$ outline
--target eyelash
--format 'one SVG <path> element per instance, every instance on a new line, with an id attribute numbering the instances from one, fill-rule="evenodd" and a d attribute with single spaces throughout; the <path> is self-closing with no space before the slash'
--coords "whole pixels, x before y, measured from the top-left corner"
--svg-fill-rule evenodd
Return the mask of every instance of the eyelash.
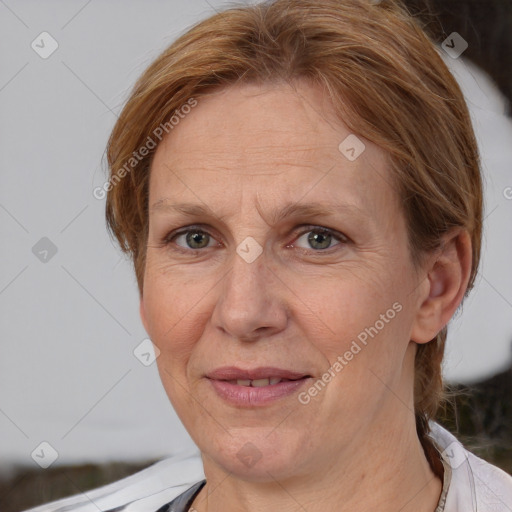
<path id="1" fill-rule="evenodd" d="M 335 230 L 315 225 L 304 225 L 305 229 L 296 234 L 294 240 L 296 240 L 305 234 L 313 231 L 322 234 L 331 235 L 334 239 L 340 243 L 326 249 L 316 250 L 312 249 L 308 250 L 301 247 L 297 247 L 292 244 L 288 244 L 287 247 L 291 246 L 300 250 L 315 253 L 332 253 L 331 249 L 333 249 L 338 245 L 347 244 L 350 240 L 345 235 Z M 198 232 L 206 234 L 214 239 L 215 237 L 200 225 L 192 225 L 177 231 L 174 231 L 165 236 L 162 241 L 163 246 L 169 247 L 178 236 L 192 232 Z M 212 247 L 207 247 L 199 249 L 185 248 L 176 244 L 172 249 L 173 250 L 185 254 L 198 253 Z"/>

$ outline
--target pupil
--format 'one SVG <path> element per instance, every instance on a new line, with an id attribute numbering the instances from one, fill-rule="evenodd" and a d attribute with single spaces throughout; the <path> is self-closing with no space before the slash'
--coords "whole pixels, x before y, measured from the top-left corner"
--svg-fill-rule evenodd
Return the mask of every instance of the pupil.
<path id="1" fill-rule="evenodd" d="M 331 239 L 331 234 L 315 233 L 312 232 L 309 236 L 308 239 L 309 243 L 311 244 L 313 248 L 324 249 L 329 247 Z M 315 244 L 320 244 L 318 245 L 315 248 Z"/>
<path id="2" fill-rule="evenodd" d="M 203 243 L 205 239 L 206 241 L 205 233 L 200 232 L 196 231 L 197 232 L 192 232 L 187 234 L 187 242 L 192 248 L 196 248 L 205 247 L 205 243 L 201 244 L 201 238 L 203 238 Z M 206 244 L 207 246 L 207 241 Z"/>

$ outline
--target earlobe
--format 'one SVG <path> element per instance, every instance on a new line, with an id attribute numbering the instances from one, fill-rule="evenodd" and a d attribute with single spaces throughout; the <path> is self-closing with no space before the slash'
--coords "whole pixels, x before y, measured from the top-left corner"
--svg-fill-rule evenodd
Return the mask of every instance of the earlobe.
<path id="1" fill-rule="evenodd" d="M 450 320 L 463 299 L 467 288 L 471 271 L 472 255 L 471 240 L 467 231 L 460 229 L 445 234 L 441 248 L 436 251 L 429 260 L 427 271 L 428 286 L 425 287 L 425 292 L 419 300 L 419 304 L 411 333 L 411 340 L 417 343 L 426 343 L 432 340 Z"/>

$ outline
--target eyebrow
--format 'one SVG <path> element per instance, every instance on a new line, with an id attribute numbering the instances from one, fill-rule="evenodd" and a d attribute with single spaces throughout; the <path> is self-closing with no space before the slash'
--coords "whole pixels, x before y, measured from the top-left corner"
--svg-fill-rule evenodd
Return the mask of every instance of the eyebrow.
<path id="1" fill-rule="evenodd" d="M 282 208 L 272 211 L 268 217 L 270 224 L 276 224 L 289 217 L 328 217 L 343 213 L 360 216 L 367 217 L 367 215 L 358 205 L 346 203 L 342 204 L 322 203 L 287 203 Z M 214 213 L 208 206 L 194 203 L 171 203 L 169 199 L 164 198 L 159 200 L 152 205 L 150 209 L 151 212 L 163 211 L 171 213 L 178 213 L 192 217 L 211 216 L 222 220 L 224 216 L 220 216 Z"/>

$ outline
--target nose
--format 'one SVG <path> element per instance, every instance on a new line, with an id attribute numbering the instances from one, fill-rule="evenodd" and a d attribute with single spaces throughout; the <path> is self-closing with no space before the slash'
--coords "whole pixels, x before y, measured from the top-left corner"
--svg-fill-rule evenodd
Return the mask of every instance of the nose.
<path id="1" fill-rule="evenodd" d="M 285 303 L 285 287 L 273 271 L 265 264 L 264 252 L 254 261 L 249 263 L 237 254 L 233 255 L 231 267 L 223 280 L 219 290 L 219 297 L 212 315 L 213 325 L 231 337 L 243 341 L 255 341 L 263 337 L 268 337 L 278 333 L 285 329 L 288 321 L 287 309 Z"/>

